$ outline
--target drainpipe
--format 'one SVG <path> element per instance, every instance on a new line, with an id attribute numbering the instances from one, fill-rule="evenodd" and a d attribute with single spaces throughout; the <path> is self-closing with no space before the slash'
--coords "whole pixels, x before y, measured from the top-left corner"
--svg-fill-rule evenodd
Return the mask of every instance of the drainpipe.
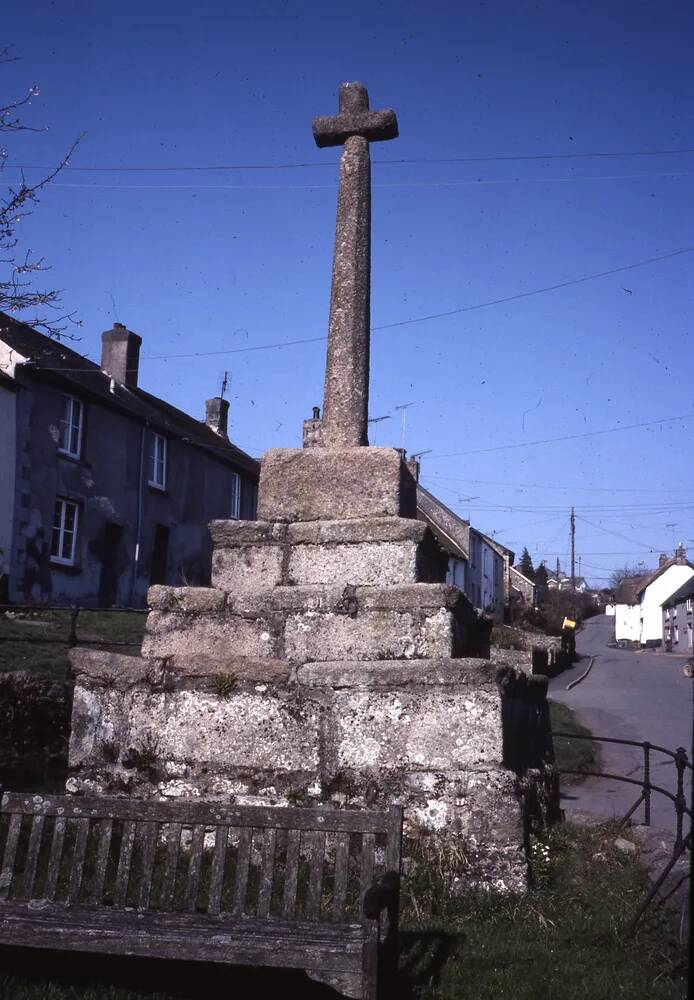
<path id="1" fill-rule="evenodd" d="M 140 554 L 142 527 L 145 452 L 146 436 L 149 424 L 146 420 L 142 426 L 141 435 L 137 498 L 136 535 L 130 593 L 130 601 L 131 607 L 135 607 L 135 593 Z"/>

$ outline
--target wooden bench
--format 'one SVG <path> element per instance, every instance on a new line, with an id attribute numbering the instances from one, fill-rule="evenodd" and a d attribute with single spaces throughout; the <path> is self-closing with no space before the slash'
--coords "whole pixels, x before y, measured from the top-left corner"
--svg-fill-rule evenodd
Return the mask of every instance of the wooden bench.
<path id="1" fill-rule="evenodd" d="M 45 796 L 5 792 L 0 805 L 0 945 L 231 964 L 301 969 L 350 997 L 377 998 L 380 983 L 397 962 L 397 921 L 402 821 L 402 810 L 396 806 L 386 812 L 238 806 L 208 801 L 152 801 L 99 797 Z"/>

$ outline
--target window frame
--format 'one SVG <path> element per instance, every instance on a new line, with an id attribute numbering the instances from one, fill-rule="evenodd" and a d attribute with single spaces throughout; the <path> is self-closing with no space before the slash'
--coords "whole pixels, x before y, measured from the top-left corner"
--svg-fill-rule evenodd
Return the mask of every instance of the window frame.
<path id="1" fill-rule="evenodd" d="M 50 563 L 57 565 L 73 567 L 77 564 L 77 543 L 80 520 L 80 503 L 67 497 L 57 496 L 55 500 L 51 536 L 51 546 Z M 68 506 L 74 508 L 74 519 L 72 528 L 66 532 L 66 514 Z M 72 533 L 71 549 L 69 557 L 62 555 L 64 548 L 65 533 Z M 58 555 L 53 552 L 55 531 L 58 530 Z M 61 509 L 59 525 L 56 525 L 56 516 L 59 504 Z"/>
<path id="2" fill-rule="evenodd" d="M 148 481 L 148 486 L 161 492 L 165 492 L 167 488 L 168 472 L 168 440 L 166 436 L 156 431 L 151 431 L 151 446 L 149 458 Z M 156 477 L 156 472 L 160 467 L 162 471 L 162 479 L 161 483 Z M 160 461 L 160 450 L 163 450 L 163 457 Z"/>
<path id="3" fill-rule="evenodd" d="M 60 431 L 58 450 L 60 454 L 73 459 L 80 459 L 82 455 L 82 450 L 84 435 L 85 406 L 82 400 L 77 397 L 67 393 L 62 393 L 63 413 L 59 421 Z M 70 447 L 73 430 L 76 426 L 77 432 L 77 446 L 75 451 Z M 60 443 L 64 433 L 65 428 L 68 428 L 68 437 L 67 446 Z M 79 419 L 75 424 L 74 419 L 75 405 L 79 406 Z M 66 404 L 68 403 L 70 419 L 66 421 Z"/>
<path id="4" fill-rule="evenodd" d="M 236 471 L 232 471 L 231 501 L 230 508 L 230 519 L 237 520 L 241 520 L 241 502 L 242 480 L 240 474 Z"/>

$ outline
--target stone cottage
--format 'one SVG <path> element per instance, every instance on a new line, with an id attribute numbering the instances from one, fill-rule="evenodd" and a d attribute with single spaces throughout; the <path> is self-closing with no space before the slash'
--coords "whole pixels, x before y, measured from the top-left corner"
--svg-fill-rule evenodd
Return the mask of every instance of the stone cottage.
<path id="1" fill-rule="evenodd" d="M 211 545 L 207 524 L 216 517 L 254 519 L 259 464 L 230 441 L 228 434 L 228 401 L 218 398 L 208 400 L 205 420 L 197 420 L 142 389 L 138 383 L 140 337 L 119 324 L 102 335 L 102 358 L 98 366 L 62 343 L 0 313 L 0 414 L 3 430 L 0 447 L 0 570 L 6 599 L 14 603 L 79 604 L 86 606 L 143 606 L 149 584 L 202 584 L 208 581 Z"/>

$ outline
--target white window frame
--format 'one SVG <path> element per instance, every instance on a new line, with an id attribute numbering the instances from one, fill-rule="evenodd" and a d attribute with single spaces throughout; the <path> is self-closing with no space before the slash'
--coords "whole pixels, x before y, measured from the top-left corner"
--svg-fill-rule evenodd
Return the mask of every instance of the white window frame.
<path id="1" fill-rule="evenodd" d="M 148 484 L 149 486 L 162 491 L 166 491 L 167 475 L 168 441 L 165 435 L 152 431 L 151 448 L 149 459 L 149 471 Z"/>
<path id="2" fill-rule="evenodd" d="M 232 480 L 230 496 L 230 519 L 239 520 L 241 516 L 241 477 L 239 473 L 234 471 L 232 474 Z"/>
<path id="3" fill-rule="evenodd" d="M 63 413 L 60 420 L 60 443 L 57 450 L 62 454 L 77 459 L 81 458 L 83 436 L 85 407 L 83 402 L 76 397 L 64 393 L 62 397 L 63 403 Z M 76 450 L 71 447 L 73 435 L 76 430 L 77 436 Z M 77 419 L 74 418 L 77 411 Z"/>
<path id="4" fill-rule="evenodd" d="M 688 611 L 692 611 L 692 598 L 688 598 L 686 601 L 686 610 Z"/>
<path id="5" fill-rule="evenodd" d="M 80 509 L 78 503 L 63 497 L 56 497 L 54 509 L 54 519 L 51 536 L 51 552 L 50 561 L 56 564 L 70 566 L 74 566 L 76 561 L 78 529 L 79 530 Z M 66 517 L 68 508 L 74 508 L 74 520 L 71 532 L 66 531 Z M 72 536 L 69 555 L 63 555 L 65 538 L 70 532 Z M 58 554 L 53 553 L 53 539 L 56 529 L 58 533 Z M 60 510 L 58 523 L 56 523 L 58 511 L 58 505 Z"/>

